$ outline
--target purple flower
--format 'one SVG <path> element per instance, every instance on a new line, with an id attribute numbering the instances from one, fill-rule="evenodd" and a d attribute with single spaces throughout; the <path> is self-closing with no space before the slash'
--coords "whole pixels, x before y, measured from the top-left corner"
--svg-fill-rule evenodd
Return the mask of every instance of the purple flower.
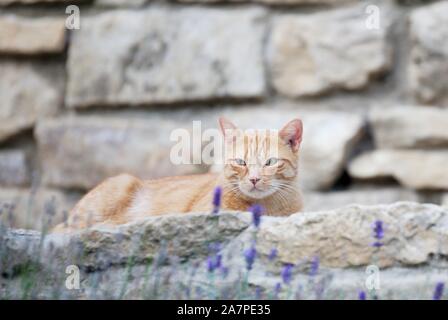
<path id="1" fill-rule="evenodd" d="M 210 272 L 212 272 L 216 270 L 217 269 L 221 268 L 222 264 L 222 256 L 221 254 L 217 254 L 214 256 L 208 256 L 207 261 L 207 270 Z"/>
<path id="2" fill-rule="evenodd" d="M 433 300 L 441 300 L 442 296 L 443 296 L 444 287 L 444 283 L 442 282 L 438 282 L 436 285 L 433 297 Z"/>
<path id="3" fill-rule="evenodd" d="M 366 295 L 365 291 L 360 291 L 358 295 L 358 299 L 361 300 L 366 300 Z"/>
<path id="4" fill-rule="evenodd" d="M 203 295 L 203 292 L 201 287 L 196 287 L 195 292 L 196 290 L 196 295 L 197 295 L 196 299 L 201 300 Z"/>
<path id="5" fill-rule="evenodd" d="M 207 268 L 208 272 L 214 272 L 215 268 L 215 260 L 214 258 L 209 256 L 207 259 Z"/>
<path id="6" fill-rule="evenodd" d="M 187 297 L 190 297 L 191 293 L 191 288 L 190 287 L 186 287 L 185 289 L 185 293 Z"/>
<path id="7" fill-rule="evenodd" d="M 379 240 L 383 239 L 384 235 L 383 222 L 380 220 L 376 220 L 374 226 L 374 237 L 378 240 Z"/>
<path id="8" fill-rule="evenodd" d="M 220 268 L 222 265 L 222 256 L 221 254 L 217 254 L 215 258 L 215 268 Z"/>
<path id="9" fill-rule="evenodd" d="M 292 278 L 292 270 L 294 266 L 294 265 L 290 263 L 286 263 L 283 268 L 281 273 L 282 279 L 285 284 L 289 284 L 291 282 Z"/>
<path id="10" fill-rule="evenodd" d="M 383 243 L 381 242 L 377 241 L 373 243 L 372 246 L 378 248 L 383 246 Z"/>
<path id="11" fill-rule="evenodd" d="M 280 282 L 276 284 L 274 288 L 274 298 L 277 299 L 282 287 L 281 288 L 281 284 Z"/>
<path id="12" fill-rule="evenodd" d="M 262 290 L 260 286 L 257 286 L 255 290 L 255 300 L 261 300 L 262 296 Z"/>
<path id="13" fill-rule="evenodd" d="M 373 243 L 373 246 L 378 248 L 384 245 L 383 244 L 380 240 L 381 240 L 384 238 L 384 234 L 383 223 L 381 220 L 376 220 L 373 227 L 374 238 L 377 240 Z"/>
<path id="14" fill-rule="evenodd" d="M 222 192 L 222 188 L 218 186 L 214 189 L 213 200 L 213 209 L 212 213 L 214 214 L 218 214 L 220 209 Z"/>
<path id="15" fill-rule="evenodd" d="M 261 220 L 261 216 L 263 212 L 263 208 L 261 205 L 255 204 L 249 208 L 249 210 L 252 214 L 252 218 L 254 226 L 258 228 L 260 224 Z"/>
<path id="16" fill-rule="evenodd" d="M 268 256 L 269 261 L 273 261 L 277 256 L 278 254 L 278 250 L 275 248 L 273 248 L 270 252 Z"/>
<path id="17" fill-rule="evenodd" d="M 247 270 L 251 270 L 256 257 L 257 252 L 256 251 L 255 245 L 252 245 L 252 246 L 244 251 L 244 258 L 245 256 Z"/>
<path id="18" fill-rule="evenodd" d="M 319 257 L 315 256 L 311 262 L 310 272 L 310 276 L 314 276 L 317 275 L 319 268 Z"/>
<path id="19" fill-rule="evenodd" d="M 228 276 L 229 272 L 229 268 L 225 266 L 221 266 L 220 269 L 221 273 L 223 278 L 226 278 Z"/>
<path id="20" fill-rule="evenodd" d="M 220 251 L 221 249 L 221 244 L 218 242 L 213 242 L 209 244 L 208 243 L 208 248 L 209 252 L 212 252 L 210 253 L 214 254 Z"/>

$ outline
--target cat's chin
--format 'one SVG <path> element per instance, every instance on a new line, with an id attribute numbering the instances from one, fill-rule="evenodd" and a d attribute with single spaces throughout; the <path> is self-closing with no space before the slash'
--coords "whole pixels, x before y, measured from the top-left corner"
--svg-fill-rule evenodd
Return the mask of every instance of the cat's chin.
<path id="1" fill-rule="evenodd" d="M 240 188 L 240 192 L 246 197 L 253 199 L 262 199 L 267 197 L 273 194 L 275 192 L 271 190 L 260 190 L 258 189 L 244 190 Z"/>

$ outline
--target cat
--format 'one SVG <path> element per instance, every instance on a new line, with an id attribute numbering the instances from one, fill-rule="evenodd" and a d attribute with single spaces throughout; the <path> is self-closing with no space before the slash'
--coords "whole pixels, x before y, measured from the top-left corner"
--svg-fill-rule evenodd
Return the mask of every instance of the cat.
<path id="1" fill-rule="evenodd" d="M 299 149 L 302 139 L 303 126 L 301 120 L 295 119 L 289 122 L 280 130 L 270 134 L 263 134 L 259 131 L 241 131 L 230 121 L 221 117 L 219 123 L 224 139 L 224 145 L 226 149 L 224 166 L 221 173 L 171 177 L 144 181 L 128 174 L 123 174 L 107 179 L 84 196 L 71 211 L 66 222 L 56 226 L 53 231 L 72 231 L 99 224 L 112 225 L 124 224 L 148 216 L 192 212 L 211 212 L 213 208 L 212 201 L 215 188 L 219 186 L 222 191 L 221 210 L 246 211 L 253 204 L 262 205 L 265 215 L 284 216 L 301 211 L 303 205 L 298 183 L 298 171 Z"/>

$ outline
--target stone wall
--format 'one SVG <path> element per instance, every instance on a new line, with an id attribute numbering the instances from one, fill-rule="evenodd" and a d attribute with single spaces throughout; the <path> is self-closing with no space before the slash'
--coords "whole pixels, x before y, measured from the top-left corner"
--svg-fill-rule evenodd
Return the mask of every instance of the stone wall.
<path id="1" fill-rule="evenodd" d="M 368 292 L 368 298 L 391 299 L 432 299 L 437 283 L 447 281 L 448 210 L 436 205 L 403 202 L 390 205 L 363 206 L 355 205 L 336 210 L 298 213 L 287 217 L 262 217 L 259 227 L 254 227 L 250 213 L 203 213 L 149 217 L 141 221 L 111 228 L 97 226 L 74 234 L 51 234 L 42 236 L 40 232 L 0 228 L 0 298 L 106 299 L 192 299 L 272 299 L 277 297 L 283 299 L 357 299 L 360 291 L 366 291 L 366 279 L 376 275 L 379 281 L 375 292 Z M 69 265 L 76 265 L 80 272 L 80 290 L 68 290 L 66 269 Z M 374 233 L 373 228 L 378 222 L 382 223 L 382 234 Z M 249 261 L 246 251 L 253 247 L 256 253 Z M 286 279 L 284 270 L 289 263 L 291 275 Z M 31 285 L 29 290 L 23 285 L 24 277 Z M 281 286 L 277 293 L 277 283 Z"/>
<path id="2" fill-rule="evenodd" d="M 175 166 L 169 162 L 170 132 L 176 128 L 191 129 L 193 120 L 201 120 L 203 128 L 215 127 L 218 115 L 226 115 L 242 127 L 278 127 L 292 117 L 302 117 L 305 126 L 301 175 L 308 210 L 335 208 L 353 202 L 364 204 L 387 203 L 402 200 L 441 203 L 448 186 L 448 134 L 446 129 L 448 122 L 448 1 L 421 1 L 279 0 L 233 1 L 183 0 L 176 1 L 112 0 L 78 1 L 81 14 L 81 29 L 69 31 L 65 26 L 67 0 L 0 0 L 0 198 L 3 204 L 1 219 L 17 227 L 40 228 L 44 212 L 49 210 L 53 223 L 58 222 L 81 194 L 108 176 L 127 172 L 146 178 L 211 171 L 206 165 Z M 379 12 L 379 29 L 375 23 L 375 9 Z M 22 214 L 14 217 L 13 210 Z"/>

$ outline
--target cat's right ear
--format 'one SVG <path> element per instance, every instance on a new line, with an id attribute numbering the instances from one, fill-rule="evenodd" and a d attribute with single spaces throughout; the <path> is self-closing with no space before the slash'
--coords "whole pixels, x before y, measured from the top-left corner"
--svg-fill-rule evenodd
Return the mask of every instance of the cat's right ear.
<path id="1" fill-rule="evenodd" d="M 219 123 L 221 131 L 224 137 L 225 135 L 226 137 L 226 132 L 232 131 L 238 128 L 229 120 L 223 117 L 220 117 L 219 119 Z"/>
<path id="2" fill-rule="evenodd" d="M 279 132 L 280 138 L 284 140 L 291 148 L 294 152 L 298 151 L 301 141 L 302 141 L 303 127 L 302 121 L 299 119 L 294 119 L 286 124 Z"/>

